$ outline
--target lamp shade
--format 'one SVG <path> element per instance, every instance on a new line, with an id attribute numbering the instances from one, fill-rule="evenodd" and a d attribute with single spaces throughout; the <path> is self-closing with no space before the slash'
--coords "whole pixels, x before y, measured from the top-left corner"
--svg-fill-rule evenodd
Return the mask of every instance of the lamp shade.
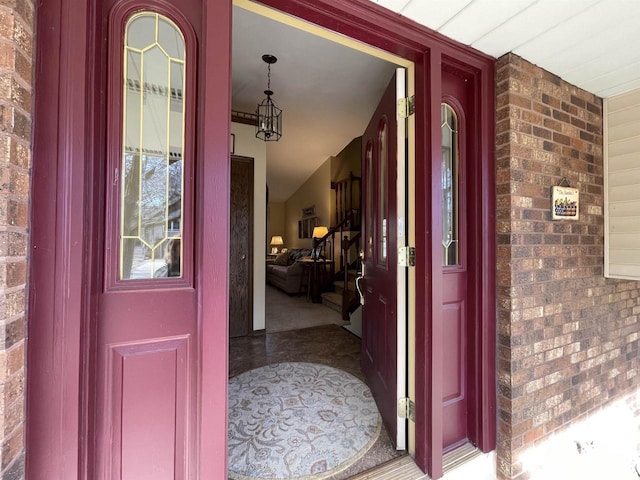
<path id="1" fill-rule="evenodd" d="M 328 228 L 325 226 L 315 226 L 313 230 L 312 237 L 315 238 L 321 238 L 325 236 L 328 232 Z"/>
<path id="2" fill-rule="evenodd" d="M 279 235 L 274 235 L 276 236 L 272 236 L 271 240 L 270 245 L 274 245 L 276 246 L 280 245 L 284 245 L 283 237 Z"/>

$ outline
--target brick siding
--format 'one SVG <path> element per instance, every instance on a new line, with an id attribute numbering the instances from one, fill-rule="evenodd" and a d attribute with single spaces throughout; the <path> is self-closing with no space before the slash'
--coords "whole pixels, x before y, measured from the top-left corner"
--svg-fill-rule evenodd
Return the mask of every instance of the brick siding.
<path id="1" fill-rule="evenodd" d="M 26 0 L 0 0 L 0 442 L 0 475 L 3 480 L 16 480 L 24 477 L 25 363 L 25 316 L 27 287 L 27 259 L 30 183 L 32 103 L 33 25 L 33 2 Z"/>
<path id="2" fill-rule="evenodd" d="M 640 383 L 638 351 L 640 303 L 640 283 L 603 278 L 604 230 L 602 99 L 568 83 L 513 54 L 506 54 L 496 62 L 496 111 L 498 367 L 498 478 L 526 480 L 531 474 L 523 470 L 522 453 L 558 429 L 633 391 Z M 551 221 L 550 192 L 564 178 L 580 191 L 580 220 Z"/>

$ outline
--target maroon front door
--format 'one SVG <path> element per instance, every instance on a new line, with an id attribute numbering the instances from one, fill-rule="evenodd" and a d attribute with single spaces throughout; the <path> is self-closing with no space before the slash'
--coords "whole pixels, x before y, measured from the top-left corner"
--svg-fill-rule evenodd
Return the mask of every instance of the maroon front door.
<path id="1" fill-rule="evenodd" d="M 108 38 L 108 92 L 106 168 L 106 213 L 104 221 L 103 285 L 98 299 L 95 440 L 95 478 L 149 480 L 194 478 L 196 470 L 196 436 L 198 340 L 197 305 L 194 260 L 194 205 L 196 61 L 198 1 L 176 1 L 169 3 L 151 3 L 147 9 L 134 2 L 116 2 L 109 13 Z"/>
<path id="2" fill-rule="evenodd" d="M 377 404 L 390 437 L 395 443 L 397 436 L 397 274 L 397 216 L 396 205 L 397 157 L 396 153 L 397 131 L 396 108 L 396 82 L 394 74 L 363 136 L 363 152 L 364 246 L 364 280 L 361 284 L 364 296 L 362 336 L 362 368 Z"/>

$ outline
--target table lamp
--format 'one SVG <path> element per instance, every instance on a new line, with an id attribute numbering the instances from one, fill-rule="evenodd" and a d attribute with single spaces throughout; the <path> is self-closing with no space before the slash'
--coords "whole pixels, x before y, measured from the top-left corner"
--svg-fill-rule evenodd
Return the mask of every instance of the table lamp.
<path id="1" fill-rule="evenodd" d="M 273 235 L 271 239 L 270 245 L 272 246 L 272 254 L 277 254 L 278 252 L 278 246 L 280 246 L 284 245 L 283 237 L 279 235 Z"/>
<path id="2" fill-rule="evenodd" d="M 324 226 L 317 226 L 313 228 L 312 236 L 314 240 L 314 248 L 316 244 L 316 239 L 320 239 L 327 235 L 328 231 L 328 227 Z M 321 251 L 325 249 L 318 244 L 317 249 L 316 247 L 312 253 L 312 258 L 318 259 L 322 258 Z"/>

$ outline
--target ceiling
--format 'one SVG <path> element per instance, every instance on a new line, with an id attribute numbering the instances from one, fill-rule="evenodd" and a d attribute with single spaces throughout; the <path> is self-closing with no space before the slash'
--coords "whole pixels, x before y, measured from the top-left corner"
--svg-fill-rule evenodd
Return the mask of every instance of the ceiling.
<path id="1" fill-rule="evenodd" d="M 260 58 L 265 53 L 275 54 L 279 60 L 272 68 L 273 98 L 283 111 L 283 138 L 278 142 L 267 142 L 267 180 L 273 201 L 285 201 L 330 155 L 335 155 L 354 138 L 362 134 L 392 73 L 395 65 L 234 6 L 232 106 L 236 110 L 254 112 L 266 86 L 266 66 Z M 380 5 L 496 58 L 508 52 L 512 52 L 578 86 L 602 97 L 608 97 L 640 87 L 640 0 L 371 0 Z"/>
<path id="2" fill-rule="evenodd" d="M 283 136 L 279 142 L 267 142 L 267 181 L 270 201 L 282 202 L 289 198 L 329 156 L 335 156 L 355 138 L 361 136 L 395 70 L 395 66 L 378 58 L 313 35 L 238 7 L 233 8 L 232 110 L 254 113 L 258 104 L 265 96 L 264 91 L 267 85 L 267 66 L 260 57 L 266 53 L 275 55 L 279 60 L 271 68 L 271 88 L 274 92 L 273 99 L 282 111 Z"/>
<path id="3" fill-rule="evenodd" d="M 636 0 L 375 0 L 381 5 L 460 42 L 497 58 L 508 52 L 512 52 L 577 86 L 604 98 L 640 87 L 640 1 Z"/>

